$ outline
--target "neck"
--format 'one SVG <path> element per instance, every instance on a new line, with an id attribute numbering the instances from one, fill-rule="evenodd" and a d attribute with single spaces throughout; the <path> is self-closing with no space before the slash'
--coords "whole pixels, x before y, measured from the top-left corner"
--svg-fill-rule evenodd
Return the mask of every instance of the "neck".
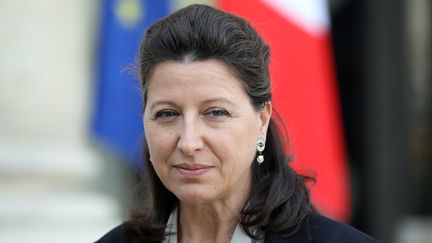
<path id="1" fill-rule="evenodd" d="M 236 207 L 228 207 L 225 205 L 190 205 L 180 204 L 178 229 L 179 234 L 178 236 L 179 242 L 212 242 L 230 242 L 231 239 L 240 217 L 241 205 L 236 205 Z"/>
<path id="2" fill-rule="evenodd" d="M 240 193 L 226 200 L 212 201 L 208 203 L 190 204 L 180 202 L 179 208 L 178 227 L 178 242 L 230 242 L 240 218 L 240 212 L 247 197 L 246 193 Z"/>

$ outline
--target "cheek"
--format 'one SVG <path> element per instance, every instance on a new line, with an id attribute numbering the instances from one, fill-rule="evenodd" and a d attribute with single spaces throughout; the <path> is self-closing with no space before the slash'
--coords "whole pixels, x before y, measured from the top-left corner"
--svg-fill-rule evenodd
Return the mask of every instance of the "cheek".
<path id="1" fill-rule="evenodd" d="M 146 127 L 145 131 L 145 135 L 148 148 L 149 148 L 150 157 L 153 163 L 155 161 L 166 160 L 172 150 L 175 146 L 175 143 L 173 133 L 171 133 L 166 131 L 164 132 L 159 129 L 149 128 Z"/>
<path id="2" fill-rule="evenodd" d="M 224 165 L 222 166 L 237 167 L 242 167 L 250 164 L 255 154 L 255 147 L 256 139 L 257 135 L 251 130 L 243 129 L 245 127 L 240 127 L 236 129 L 231 129 L 223 133 L 214 134 L 218 137 L 214 142 L 217 141 L 213 146 L 214 152 L 219 158 L 223 163 L 228 161 L 232 161 L 230 165 Z"/>
<path id="3" fill-rule="evenodd" d="M 259 127 L 257 120 L 255 116 L 251 116 L 249 119 L 240 124 L 238 129 L 236 135 L 235 135 L 237 139 L 239 144 L 240 144 L 246 149 L 250 150 L 254 150 L 256 143 L 256 141 L 259 136 Z"/>

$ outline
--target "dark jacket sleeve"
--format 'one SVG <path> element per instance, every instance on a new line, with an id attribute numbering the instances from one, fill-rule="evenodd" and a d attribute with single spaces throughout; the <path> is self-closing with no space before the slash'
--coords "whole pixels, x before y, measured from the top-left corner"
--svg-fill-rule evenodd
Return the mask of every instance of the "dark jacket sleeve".
<path id="1" fill-rule="evenodd" d="M 309 224 L 311 235 L 313 242 L 328 243 L 332 242 L 333 243 L 337 242 L 338 243 L 378 243 L 379 241 L 348 225 L 327 218 L 319 215 L 311 215 L 309 218 Z"/>
<path id="2" fill-rule="evenodd" d="M 274 233 L 270 233 L 266 234 L 265 243 L 378 243 L 381 242 L 369 236 L 346 224 L 338 222 L 316 214 L 311 214 L 303 221 L 299 231 L 292 236 L 287 238 L 280 234 Z"/>

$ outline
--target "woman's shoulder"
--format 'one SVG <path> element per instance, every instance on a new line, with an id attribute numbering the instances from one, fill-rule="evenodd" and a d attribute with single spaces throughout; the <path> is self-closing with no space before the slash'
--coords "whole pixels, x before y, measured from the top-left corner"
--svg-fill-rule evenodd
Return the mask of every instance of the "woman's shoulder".
<path id="1" fill-rule="evenodd" d="M 132 241 L 125 236 L 123 232 L 122 227 L 124 225 L 119 225 L 111 230 L 103 236 L 97 241 L 94 243 L 132 243 Z"/>
<path id="2" fill-rule="evenodd" d="M 362 243 L 378 243 L 379 241 L 360 231 L 356 229 L 349 225 L 339 222 L 333 220 L 323 216 L 315 214 L 310 215 L 308 220 L 310 232 L 314 242 L 339 242 Z"/>
<path id="3" fill-rule="evenodd" d="M 308 242 L 331 243 L 378 243 L 381 242 L 356 229 L 348 225 L 317 214 L 310 214 L 303 222 L 298 232 L 291 237 L 285 239 L 282 235 L 273 233 L 266 235 L 265 243 L 304 243 Z"/>

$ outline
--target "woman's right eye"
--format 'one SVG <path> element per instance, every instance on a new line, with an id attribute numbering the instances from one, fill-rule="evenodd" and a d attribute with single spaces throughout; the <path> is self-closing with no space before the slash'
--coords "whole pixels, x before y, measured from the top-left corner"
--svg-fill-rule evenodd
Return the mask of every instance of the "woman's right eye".
<path id="1" fill-rule="evenodd" d="M 158 111 L 155 115 L 155 119 L 157 119 L 168 120 L 173 118 L 179 115 L 178 114 L 176 111 L 170 110 L 160 110 L 162 111 Z"/>

